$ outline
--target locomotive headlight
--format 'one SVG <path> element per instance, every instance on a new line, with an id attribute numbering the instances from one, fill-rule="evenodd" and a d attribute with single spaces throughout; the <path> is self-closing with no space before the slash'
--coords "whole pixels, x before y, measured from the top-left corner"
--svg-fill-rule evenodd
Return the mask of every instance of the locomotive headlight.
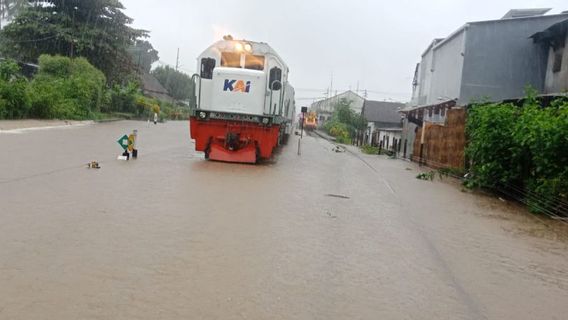
<path id="1" fill-rule="evenodd" d="M 251 44 L 247 43 L 244 45 L 244 47 L 245 51 L 249 52 L 253 51 L 251 50 L 253 49 Z"/>
<path id="2" fill-rule="evenodd" d="M 207 115 L 207 113 L 202 111 L 201 112 L 200 111 L 198 115 L 199 117 L 199 118 L 203 120 L 206 119 Z"/>
<path id="3" fill-rule="evenodd" d="M 262 122 L 264 125 L 268 125 L 270 120 L 271 119 L 264 117 L 266 118 L 262 118 Z"/>
<path id="4" fill-rule="evenodd" d="M 243 51 L 243 44 L 241 43 L 236 43 L 235 46 L 235 50 L 241 52 L 239 51 Z"/>

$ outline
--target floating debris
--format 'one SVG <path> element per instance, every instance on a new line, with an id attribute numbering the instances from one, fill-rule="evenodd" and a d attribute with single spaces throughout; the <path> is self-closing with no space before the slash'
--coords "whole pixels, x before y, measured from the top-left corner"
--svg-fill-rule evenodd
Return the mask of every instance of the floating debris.
<path id="1" fill-rule="evenodd" d="M 98 162 L 97 161 L 93 161 L 89 163 L 88 162 L 87 167 L 90 169 L 99 169 L 101 168 Z"/>
<path id="2" fill-rule="evenodd" d="M 326 194 L 325 196 L 337 198 L 346 199 L 350 199 L 350 197 L 342 195 L 332 194 Z"/>

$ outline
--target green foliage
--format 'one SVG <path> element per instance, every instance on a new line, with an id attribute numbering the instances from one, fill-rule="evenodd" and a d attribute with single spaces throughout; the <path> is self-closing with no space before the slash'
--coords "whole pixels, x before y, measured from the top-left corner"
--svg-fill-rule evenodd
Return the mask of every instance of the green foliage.
<path id="1" fill-rule="evenodd" d="M 128 49 L 128 51 L 134 63 L 141 72 L 149 73 L 151 69 L 153 63 L 159 60 L 158 51 L 154 48 L 150 42 L 143 40 L 136 40 L 135 44 Z"/>
<path id="2" fill-rule="evenodd" d="M 477 105 L 469 111 L 466 127 L 469 143 L 465 153 L 471 161 L 471 176 L 466 182 L 468 187 L 480 187 L 515 193 L 520 193 L 534 212 L 562 212 L 562 208 L 566 206 L 568 198 L 568 102 L 563 99 L 555 101 L 547 108 L 542 108 L 532 94 L 530 94 L 521 108 L 508 104 Z"/>
<path id="3" fill-rule="evenodd" d="M 324 128 L 331 136 L 336 137 L 338 143 L 350 144 L 353 137 L 354 138 L 357 130 L 362 130 L 366 128 L 367 122 L 363 116 L 355 113 L 351 108 L 352 101 L 349 101 L 345 99 L 341 99 L 334 108 L 334 113 L 331 119 L 324 124 Z"/>
<path id="4" fill-rule="evenodd" d="M 426 173 L 421 173 L 416 176 L 417 179 L 422 180 L 429 181 L 433 181 L 436 173 L 435 171 L 431 171 Z"/>
<path id="5" fill-rule="evenodd" d="M 29 0 L 0 0 L 0 29 L 2 26 L 2 20 L 7 19 L 5 20 L 10 20 L 21 10 L 29 5 Z"/>
<path id="6" fill-rule="evenodd" d="M 168 91 L 170 95 L 174 98 L 178 100 L 186 100 L 190 98 L 193 91 L 193 84 L 190 76 L 182 72 L 176 71 L 175 69 L 168 66 L 163 67 L 159 67 L 153 70 L 152 74 Z"/>
<path id="7" fill-rule="evenodd" d="M 361 147 L 361 151 L 366 154 L 371 154 L 375 155 L 379 154 L 379 149 L 380 148 L 369 145 L 364 145 Z"/>
<path id="8" fill-rule="evenodd" d="M 134 45 L 137 38 L 146 37 L 148 32 L 141 30 L 136 30 L 129 26 L 134 21 L 122 12 L 124 8 L 119 0 L 91 0 L 87 1 L 77 0 L 62 1 L 58 0 L 36 0 L 34 5 L 23 10 L 15 17 L 14 21 L 3 29 L 0 33 L 1 40 L 0 49 L 2 54 L 20 61 L 35 61 L 43 54 L 84 57 L 105 74 L 110 82 L 118 82 L 126 75 L 134 71 L 135 66 L 127 49 Z"/>
<path id="9" fill-rule="evenodd" d="M 19 75 L 19 66 L 13 61 L 9 60 L 0 62 L 0 119 L 14 119 L 26 117 L 30 104 L 29 98 L 26 89 L 28 84 L 26 79 Z"/>
<path id="10" fill-rule="evenodd" d="M 31 100 L 31 107 L 30 116 L 41 118 L 76 119 L 90 118 L 95 113 L 99 112 L 104 101 L 105 76 L 84 58 L 71 59 L 66 57 L 43 55 L 39 58 L 40 70 L 28 89 Z"/>

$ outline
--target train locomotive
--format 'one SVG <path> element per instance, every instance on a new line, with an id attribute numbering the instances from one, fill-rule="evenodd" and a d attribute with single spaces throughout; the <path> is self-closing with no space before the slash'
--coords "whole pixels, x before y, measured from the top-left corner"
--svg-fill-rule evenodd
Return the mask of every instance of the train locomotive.
<path id="1" fill-rule="evenodd" d="M 294 88 L 288 82 L 289 69 L 281 57 L 266 43 L 243 40 L 234 40 L 229 36 L 207 48 L 198 58 L 198 73 L 193 76 L 195 84 L 195 104 L 190 115 L 190 137 L 195 140 L 195 150 L 205 152 L 205 158 L 225 162 L 254 163 L 271 157 L 275 148 L 287 141 L 292 130 L 292 123 L 295 112 Z"/>
<path id="2" fill-rule="evenodd" d="M 314 111 L 310 112 L 304 117 L 304 129 L 308 131 L 313 131 L 317 129 L 317 115 Z"/>

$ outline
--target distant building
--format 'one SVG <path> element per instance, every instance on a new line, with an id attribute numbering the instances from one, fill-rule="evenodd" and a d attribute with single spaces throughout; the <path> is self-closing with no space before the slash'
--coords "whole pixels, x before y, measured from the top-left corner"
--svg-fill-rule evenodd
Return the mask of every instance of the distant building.
<path id="1" fill-rule="evenodd" d="M 532 37 L 536 43 L 541 44 L 548 54 L 548 56 L 544 86 L 544 94 L 550 94 L 568 92 L 568 19 L 564 20 L 564 21 L 557 23 L 546 29 L 533 35 Z"/>
<path id="2" fill-rule="evenodd" d="M 336 95 L 332 97 L 321 100 L 315 102 L 310 105 L 309 110 L 317 113 L 319 122 L 320 125 L 324 123 L 331 118 L 334 111 L 335 106 L 343 99 L 351 102 L 351 109 L 358 114 L 360 114 L 363 108 L 364 98 L 360 96 L 354 92 L 349 90 L 340 94 Z"/>
<path id="3" fill-rule="evenodd" d="M 368 144 L 378 146 L 381 141 L 385 141 L 384 146 L 395 140 L 400 140 L 400 134 L 402 130 L 402 120 L 400 112 L 406 105 L 402 103 L 381 101 L 365 100 L 362 109 L 362 114 L 367 121 L 367 128 L 365 134 L 365 143 Z M 389 142 L 386 142 L 385 137 L 389 137 Z"/>
<path id="4" fill-rule="evenodd" d="M 142 86 L 143 94 L 161 101 L 172 102 L 174 100 L 169 94 L 167 90 L 160 83 L 155 77 L 147 73 L 141 74 Z"/>

